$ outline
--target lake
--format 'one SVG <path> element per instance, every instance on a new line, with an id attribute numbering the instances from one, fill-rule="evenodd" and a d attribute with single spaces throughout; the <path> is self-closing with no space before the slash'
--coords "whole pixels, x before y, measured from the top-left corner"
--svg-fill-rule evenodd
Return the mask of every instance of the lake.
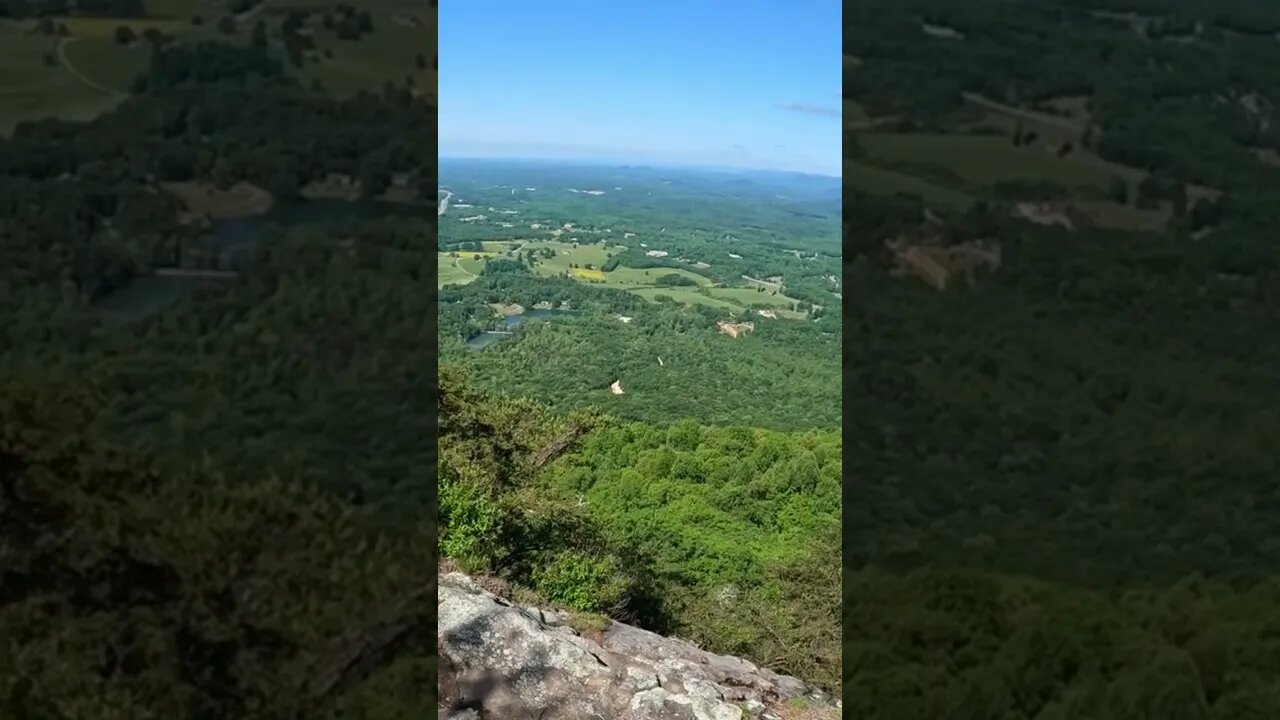
<path id="1" fill-rule="evenodd" d="M 547 309 L 528 309 L 522 313 L 509 315 L 504 318 L 504 331 L 490 331 L 474 336 L 467 341 L 467 345 L 474 349 L 481 349 L 503 339 L 514 337 L 514 330 L 526 320 L 548 320 L 553 316 L 572 313 L 572 310 Z"/>

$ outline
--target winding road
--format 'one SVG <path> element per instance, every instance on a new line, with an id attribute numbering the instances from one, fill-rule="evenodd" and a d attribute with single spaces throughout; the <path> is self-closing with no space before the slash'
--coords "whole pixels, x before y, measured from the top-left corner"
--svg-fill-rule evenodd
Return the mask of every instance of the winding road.
<path id="1" fill-rule="evenodd" d="M 467 270 L 460 263 L 461 258 L 454 258 L 454 266 L 460 270 L 467 275 L 473 278 L 478 278 L 478 275 Z"/>
<path id="2" fill-rule="evenodd" d="M 207 269 L 194 269 L 167 267 L 154 268 L 153 275 L 160 277 L 178 277 L 204 279 L 234 279 L 238 277 L 238 273 L 234 271 L 217 270 Z"/>
<path id="3" fill-rule="evenodd" d="M 66 54 L 66 47 L 70 44 L 87 38 L 65 37 L 58 42 L 56 49 L 56 56 L 60 63 L 75 77 L 82 83 L 93 89 L 121 99 L 129 97 L 128 93 L 97 83 L 80 72 L 69 60 Z M 263 0 L 241 14 L 233 16 L 237 24 L 242 25 L 246 24 L 257 17 L 271 4 L 272 0 Z"/>
<path id="4" fill-rule="evenodd" d="M 128 97 L 128 94 L 96 82 L 82 74 L 69 60 L 66 55 L 66 47 L 72 43 L 85 38 L 62 38 L 58 43 L 56 51 L 59 62 L 75 77 L 82 83 L 93 89 L 121 99 Z"/>
<path id="5" fill-rule="evenodd" d="M 962 97 L 969 103 L 1032 121 L 1074 132 L 1083 133 L 1086 128 L 1084 124 L 1046 113 L 1038 112 L 1012 106 L 995 101 L 974 93 L 965 92 Z"/>

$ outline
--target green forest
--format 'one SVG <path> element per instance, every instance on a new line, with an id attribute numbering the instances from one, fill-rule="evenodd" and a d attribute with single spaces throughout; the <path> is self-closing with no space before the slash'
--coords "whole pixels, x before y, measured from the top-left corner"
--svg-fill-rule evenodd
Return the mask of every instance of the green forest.
<path id="1" fill-rule="evenodd" d="M 1177 221 L 1159 233 L 1095 227 L 1045 227 L 1011 217 L 1009 202 L 989 197 L 965 210 L 944 208 L 922 195 L 855 192 L 846 198 L 846 278 L 850 308 L 845 349 L 844 694 L 846 711 L 863 718 L 1188 719 L 1268 718 L 1280 715 L 1280 546 L 1276 534 L 1275 442 L 1280 422 L 1271 399 L 1280 388 L 1276 318 L 1275 171 L 1254 155 L 1270 135 L 1242 133 L 1245 111 L 1213 110 L 1215 95 L 1271 97 L 1274 84 L 1257 59 L 1276 52 L 1274 39 L 1258 37 L 1275 9 L 1247 0 L 1206 9 L 1194 3 L 949 3 L 920 0 L 847 13 L 846 51 L 862 61 L 845 92 L 870 114 L 917 118 L 919 127 L 897 126 L 900 134 L 945 132 L 971 92 L 1023 107 L 1060 96 L 1088 96 L 1099 156 L 1139 171 L 1224 190 L 1221 220 L 1208 232 Z M 998 239 L 1003 257 L 998 269 L 941 291 L 889 272 L 897 260 L 882 242 L 941 226 L 938 242 L 955 246 L 977 237 Z M 1120 21 L 1089 13 L 1106 10 L 1155 15 L 1165 30 L 1141 34 Z M 1195 41 L 1165 40 L 1187 21 L 1202 25 Z M 941 40 L 921 32 L 922 22 L 954 29 Z M 936 63 L 937 47 L 949 42 L 952 61 Z M 1261 128 L 1275 111 L 1260 99 Z"/>
<path id="2" fill-rule="evenodd" d="M 784 433 L 740 426 L 712 427 L 689 420 L 663 425 L 615 420 L 590 409 L 561 413 L 524 398 L 490 395 L 476 390 L 450 369 L 440 378 L 440 553 L 464 570 L 499 579 L 520 602 L 570 609 L 579 627 L 588 628 L 605 616 L 688 638 L 713 651 L 743 655 L 830 688 L 839 685 L 839 570 L 830 560 L 839 550 L 841 441 L 832 430 Z"/>
<path id="3" fill-rule="evenodd" d="M 639 167 L 592 167 L 530 162 L 446 159 L 442 161 L 442 193 L 450 193 L 439 220 L 441 284 L 439 302 L 441 362 L 465 371 L 471 382 L 488 391 L 533 398 L 563 409 L 599 406 L 620 417 L 666 424 L 690 417 L 703 423 L 783 429 L 839 426 L 840 271 L 837 184 L 828 178 L 782 173 L 711 173 Z M 503 307 L 556 310 L 556 315 L 512 324 Z M 721 323 L 750 323 L 748 333 L 726 335 Z M 477 338 L 490 332 L 511 332 L 512 336 L 477 346 Z M 614 381 L 620 381 L 624 394 L 609 393 Z"/>
<path id="4" fill-rule="evenodd" d="M 841 679 L 839 566 L 840 478 L 838 185 L 826 178 L 776 173 L 712 174 L 648 168 L 443 159 L 441 163 L 438 312 L 441 366 L 439 549 L 446 565 L 480 576 L 524 604 L 568 609 L 575 627 L 588 633 L 607 617 L 688 639 L 713 652 L 738 655 L 834 691 Z M 731 337 L 723 324 L 751 324 L 751 331 Z"/>
<path id="5" fill-rule="evenodd" d="M 619 359 L 634 364 L 663 338 L 694 334 L 669 353 L 689 373 L 707 357 L 702 343 L 729 342 L 706 309 L 554 277 L 533 277 L 523 263 L 496 261 L 480 281 L 437 291 L 438 254 L 426 193 L 433 149 L 416 129 L 435 122 L 433 105 L 398 91 L 336 101 L 285 77 L 268 57 L 209 43 L 159 49 L 135 96 L 92 122 L 25 122 L 0 143 L 0 378 L 0 642 L 0 719 L 147 718 L 428 718 L 435 710 L 434 583 L 439 562 L 483 575 L 526 600 L 569 609 L 585 632 L 609 616 L 690 638 L 710 649 L 743 655 L 834 689 L 840 677 L 837 547 L 841 442 L 836 432 L 835 318 L 812 318 L 742 339 L 740 354 L 719 361 L 727 377 L 685 403 L 683 423 L 651 398 L 622 413 L 602 413 L 590 397 L 547 396 L 547 386 L 514 384 L 497 366 L 436 370 L 438 328 L 455 328 L 454 344 L 493 321 L 483 302 L 566 300 L 582 310 L 566 324 L 529 324 L 512 348 L 538 348 L 538 335 L 563 327 L 573 343 L 591 343 L 614 312 L 635 312 L 635 350 Z M 275 205 L 260 215 L 204 219 L 173 186 L 202 188 L 209 199 L 247 187 L 264 189 Z M 784 397 L 762 360 L 784 361 L 774 346 L 803 340 L 830 359 L 796 371 Z M 308 201 L 300 190 L 334 172 L 372 190 L 350 201 Z M 405 176 L 418 197 L 392 203 L 378 191 Z M 437 293 L 460 300 L 437 313 Z M 786 399 L 776 423 L 763 410 Z M 742 395 L 709 402 L 726 388 Z"/>
<path id="6" fill-rule="evenodd" d="M 434 106 L 396 93 L 337 102 L 279 77 L 270 62 L 241 49 L 210 46 L 164 49 L 148 75 L 147 89 L 94 122 L 28 122 L 0 143 L 0 306 L 6 322 L 0 325 L 0 638 L 0 718 L 418 718 L 434 711 L 435 651 L 430 642 L 435 569 L 434 386 L 434 248 L 420 247 L 431 221 L 394 218 L 264 226 L 242 251 L 238 277 L 155 277 L 155 268 L 208 269 L 217 229 L 184 221 L 174 198 L 156 187 L 157 180 L 263 184 L 286 206 L 296 188 L 337 167 L 373 175 L 429 168 L 434 149 L 406 129 L 434 122 Z M 144 313 L 122 312 L 115 299 L 122 293 L 146 306 Z M 402 131 L 365 132 L 374 123 Z"/>
<path id="7" fill-rule="evenodd" d="M 731 338 L 717 331 L 716 324 L 726 313 L 709 307 L 645 301 L 628 292 L 555 278 L 543 279 L 524 273 L 488 275 L 465 286 L 446 286 L 440 293 L 440 353 L 445 362 L 465 370 L 476 384 L 511 394 L 537 398 L 561 407 L 607 406 L 616 415 L 654 422 L 672 422 L 687 417 L 714 424 L 741 424 L 778 429 L 839 426 L 839 320 L 823 321 L 821 330 L 812 323 L 758 323 L 756 331 L 742 338 Z M 528 308 L 539 302 L 569 302 L 578 310 L 543 322 L 527 321 L 516 328 L 517 337 L 477 350 L 467 347 L 462 338 L 494 325 L 489 302 L 517 302 Z M 610 397 L 609 384 L 622 377 L 627 395 Z M 617 320 L 619 312 L 634 317 L 628 324 Z"/>

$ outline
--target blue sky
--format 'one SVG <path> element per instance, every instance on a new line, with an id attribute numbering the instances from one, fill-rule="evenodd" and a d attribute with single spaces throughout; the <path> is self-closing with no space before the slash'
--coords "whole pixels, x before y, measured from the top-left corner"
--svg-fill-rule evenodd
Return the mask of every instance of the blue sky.
<path id="1" fill-rule="evenodd" d="M 714 165 L 807 172 L 838 176 L 841 168 L 841 12 L 838 0 L 442 0 L 439 5 L 439 135 L 441 156 L 555 158 L 659 164 Z"/>

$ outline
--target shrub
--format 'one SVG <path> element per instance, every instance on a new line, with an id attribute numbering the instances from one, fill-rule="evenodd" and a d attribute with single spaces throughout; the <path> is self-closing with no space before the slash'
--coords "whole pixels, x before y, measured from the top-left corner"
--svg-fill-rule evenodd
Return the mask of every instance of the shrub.
<path id="1" fill-rule="evenodd" d="M 454 559 L 464 571 L 474 573 L 486 570 L 494 565 L 502 553 L 501 537 L 505 516 L 505 511 L 482 484 L 455 475 L 447 466 L 441 465 L 439 479 L 439 502 L 440 530 L 439 549 L 442 555 Z"/>
<path id="2" fill-rule="evenodd" d="M 551 602 L 584 613 L 604 612 L 616 607 L 625 599 L 628 584 L 616 558 L 590 555 L 573 549 L 559 553 L 548 565 L 533 570 L 533 586 Z"/>

